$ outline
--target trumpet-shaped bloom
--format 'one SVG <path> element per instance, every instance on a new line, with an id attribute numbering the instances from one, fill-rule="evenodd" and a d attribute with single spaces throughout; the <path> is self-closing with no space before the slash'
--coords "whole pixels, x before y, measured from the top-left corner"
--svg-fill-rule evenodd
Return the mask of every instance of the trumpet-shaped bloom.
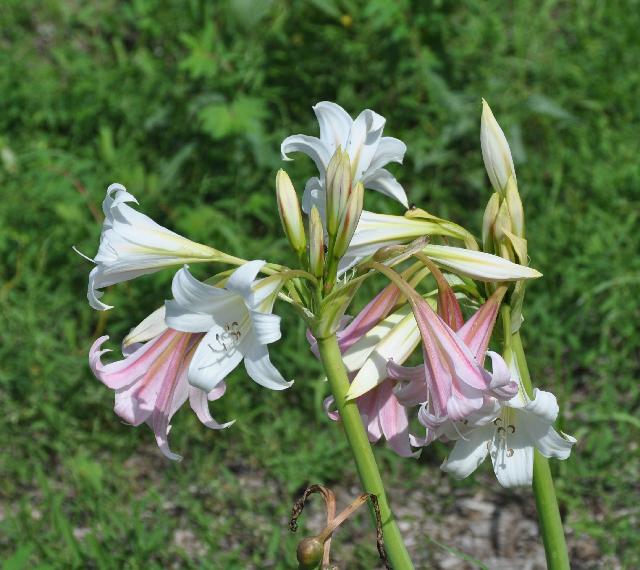
<path id="1" fill-rule="evenodd" d="M 100 301 L 103 294 L 99 289 L 143 275 L 155 272 L 167 267 L 186 263 L 210 261 L 224 261 L 232 258 L 214 249 L 187 239 L 159 225 L 147 216 L 136 211 L 128 203 L 137 203 L 137 199 L 120 184 L 113 184 L 108 187 L 106 196 L 103 202 L 103 209 L 105 217 L 98 252 L 93 261 L 97 264 L 90 273 L 87 297 L 91 306 L 97 310 L 106 310 L 113 307 Z"/>
<path id="2" fill-rule="evenodd" d="M 212 429 L 223 429 L 234 422 L 221 424 L 212 418 L 208 406 L 208 401 L 218 400 L 225 393 L 225 384 L 220 384 L 208 393 L 187 383 L 187 371 L 196 347 L 203 335 L 183 333 L 165 327 L 164 330 L 146 342 L 137 344 L 122 360 L 107 364 L 102 363 L 101 356 L 110 350 L 101 350 L 102 345 L 110 337 L 106 336 L 98 338 L 91 347 L 89 358 L 91 368 L 96 377 L 115 392 L 115 412 L 127 423 L 137 426 L 145 421 L 154 432 L 158 446 L 165 456 L 173 460 L 180 460 L 181 456 L 171 451 L 168 441 L 171 418 L 188 398 L 192 409 L 203 424 Z"/>
<path id="3" fill-rule="evenodd" d="M 439 428 L 448 420 L 456 421 L 463 420 L 482 409 L 488 397 L 507 399 L 515 394 L 517 386 L 511 379 L 510 371 L 500 356 L 486 350 L 501 297 L 493 296 L 459 331 L 454 331 L 429 305 L 417 292 L 409 298 L 423 342 L 424 366 L 404 370 L 393 364 L 387 368 L 391 377 L 409 381 L 399 395 L 401 401 L 422 399 L 423 404 L 418 418 L 432 433 L 428 435 L 426 443 L 432 441 Z M 489 372 L 482 366 L 485 353 L 492 358 L 493 371 Z"/>
<path id="4" fill-rule="evenodd" d="M 303 152 L 313 159 L 321 175 L 308 180 L 302 202 L 305 213 L 310 211 L 312 203 L 324 203 L 325 182 L 327 166 L 339 145 L 349 153 L 354 183 L 361 182 L 365 188 L 371 188 L 397 200 L 407 207 L 408 203 L 405 191 L 391 173 L 383 168 L 390 162 L 402 163 L 407 146 L 398 139 L 382 136 L 385 120 L 382 116 L 368 109 L 361 112 L 354 121 L 341 106 L 331 102 L 323 101 L 315 105 L 313 109 L 319 122 L 320 138 L 300 134 L 287 137 L 281 144 L 282 159 L 289 160 L 288 152 Z"/>
<path id="5" fill-rule="evenodd" d="M 519 380 L 519 391 L 512 399 L 499 406 L 496 401 L 487 403 L 488 410 L 493 405 L 497 412 L 485 417 L 494 417 L 493 421 L 470 422 L 466 425 L 457 425 L 458 439 L 452 451 L 440 468 L 458 478 L 466 478 L 490 455 L 495 473 L 500 484 L 505 487 L 532 485 L 534 448 L 547 458 L 567 459 L 576 440 L 571 436 L 558 433 L 552 426 L 556 419 L 559 410 L 555 396 L 551 393 L 535 389 L 533 400 L 528 397 L 517 374 L 517 369 L 512 365 L 512 375 Z"/>
<path id="6" fill-rule="evenodd" d="M 282 281 L 271 277 L 255 280 L 265 261 L 255 260 L 247 263 L 235 270 L 223 288 L 211 286 L 195 279 L 186 268 L 179 270 L 174 277 L 172 288 L 174 299 L 166 302 L 166 322 L 171 327 L 184 332 L 202 332 L 206 333 L 196 350 L 190 365 L 188 376 L 190 383 L 207 391 L 213 390 L 243 360 L 248 374 L 255 382 L 270 389 L 281 390 L 290 386 L 293 382 L 287 382 L 270 361 L 267 346 L 281 338 L 280 317 L 271 313 L 275 297 Z"/>

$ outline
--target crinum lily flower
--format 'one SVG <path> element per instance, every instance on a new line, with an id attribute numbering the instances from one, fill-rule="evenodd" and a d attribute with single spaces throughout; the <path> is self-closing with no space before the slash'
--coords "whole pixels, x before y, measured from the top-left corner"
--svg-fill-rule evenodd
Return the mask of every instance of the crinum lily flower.
<path id="1" fill-rule="evenodd" d="M 222 261 L 236 263 L 236 259 L 210 247 L 191 241 L 161 226 L 148 217 L 132 208 L 128 203 L 137 203 L 137 199 L 120 184 L 111 184 L 102 205 L 105 217 L 98 252 L 94 259 L 89 260 L 97 264 L 90 273 L 87 297 L 91 306 L 97 310 L 107 310 L 113 307 L 99 300 L 103 293 L 99 289 L 157 271 L 167 267 L 188 263 Z"/>
<path id="2" fill-rule="evenodd" d="M 231 274 L 224 287 L 216 287 L 201 282 L 194 278 L 186 267 L 176 273 L 171 287 L 174 299 L 166 302 L 166 322 L 171 327 L 184 332 L 197 333 L 206 333 L 197 348 L 190 365 L 188 377 L 191 384 L 207 391 L 213 390 L 243 359 L 248 374 L 257 383 L 270 389 L 281 390 L 289 387 L 293 383 L 286 381 L 270 361 L 267 346 L 281 337 L 279 316 L 272 314 L 273 303 L 283 281 L 275 275 L 256 281 L 257 275 L 265 264 L 263 260 L 255 260 L 242 265 Z"/>
<path id="3" fill-rule="evenodd" d="M 529 398 L 523 386 L 515 360 L 513 358 L 510 366 L 512 377 L 518 380 L 519 391 L 510 401 L 500 404 L 496 400 L 488 402 L 485 408 L 488 412 L 482 421 L 457 426 L 458 438 L 452 451 L 440 468 L 458 478 L 466 478 L 490 455 L 496 476 L 500 484 L 505 487 L 531 486 L 533 474 L 534 447 L 546 458 L 568 459 L 576 439 L 566 434 L 560 434 L 552 427 L 557 417 L 559 409 L 555 396 L 549 392 L 534 389 L 533 399 Z"/>
<path id="4" fill-rule="evenodd" d="M 397 200 L 408 208 L 408 203 L 405 191 L 395 178 L 383 167 L 390 162 L 402 162 L 407 147 L 403 142 L 395 138 L 382 136 L 385 119 L 373 111 L 368 109 L 361 112 L 354 121 L 340 105 L 323 100 L 313 107 L 320 126 L 320 138 L 300 134 L 287 137 L 281 144 L 282 159 L 290 160 L 287 154 L 296 151 L 306 153 L 315 163 L 321 176 L 312 178 L 307 182 L 303 198 L 303 210 L 309 214 L 312 203 L 324 203 L 325 179 L 328 164 L 339 146 L 346 150 L 350 157 L 353 183 L 362 182 L 365 188 L 371 188 Z"/>
<path id="5" fill-rule="evenodd" d="M 208 406 L 208 401 L 216 400 L 223 396 L 226 388 L 223 382 L 207 393 L 196 387 L 190 386 L 187 380 L 187 371 L 197 345 L 203 335 L 184 333 L 169 329 L 164 323 L 164 310 L 154 313 L 129 334 L 123 344 L 124 359 L 108 364 L 102 364 L 101 357 L 110 350 L 100 350 L 108 336 L 97 338 L 90 350 L 89 357 L 91 369 L 97 378 L 110 388 L 115 390 L 115 413 L 128 423 L 137 426 L 145 421 L 154 432 L 158 446 L 166 457 L 173 460 L 180 460 L 181 456 L 171 451 L 168 441 L 171 418 L 188 398 L 192 409 L 204 425 L 216 430 L 228 427 L 232 422 L 221 424 L 212 418 Z"/>

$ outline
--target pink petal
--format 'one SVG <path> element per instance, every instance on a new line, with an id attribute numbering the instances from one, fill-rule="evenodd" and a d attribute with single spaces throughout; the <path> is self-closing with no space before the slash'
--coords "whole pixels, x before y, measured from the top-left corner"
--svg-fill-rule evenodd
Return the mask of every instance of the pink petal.
<path id="1" fill-rule="evenodd" d="M 482 365 L 496 320 L 501 301 L 504 295 L 505 288 L 499 288 L 474 314 L 462 327 L 458 332 L 458 334 L 469 348 L 476 358 L 478 362 Z"/>

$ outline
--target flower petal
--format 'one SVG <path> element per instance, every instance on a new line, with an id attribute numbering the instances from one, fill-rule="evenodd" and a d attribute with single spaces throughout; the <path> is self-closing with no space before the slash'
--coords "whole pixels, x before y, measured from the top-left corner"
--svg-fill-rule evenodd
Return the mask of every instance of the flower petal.
<path id="1" fill-rule="evenodd" d="M 376 190 L 398 201 L 408 209 L 408 199 L 405 191 L 402 186 L 392 174 L 385 169 L 370 170 L 363 178 L 362 182 L 365 187 Z"/>
<path id="2" fill-rule="evenodd" d="M 353 122 L 346 145 L 346 149 L 351 160 L 354 182 L 360 181 L 364 174 L 368 169 L 375 154 L 376 154 L 379 142 L 381 138 L 385 122 L 383 117 L 371 110 L 367 109 L 360 113 Z"/>
<path id="3" fill-rule="evenodd" d="M 491 438 L 493 430 L 491 427 L 485 427 L 474 431 L 470 433 L 467 439 L 458 439 L 453 449 L 441 466 L 442 470 L 447 472 L 460 479 L 467 477 L 476 470 L 479 465 L 483 462 L 488 453 L 488 449 L 487 445 Z"/>
<path id="4" fill-rule="evenodd" d="M 281 155 L 284 160 L 293 160 L 286 154 L 292 152 L 301 152 L 307 155 L 313 160 L 322 176 L 324 176 L 328 164 L 331 157 L 331 153 L 325 144 L 321 140 L 316 137 L 299 134 L 287 137 L 281 144 Z"/>
<path id="5" fill-rule="evenodd" d="M 261 269 L 267 262 L 263 260 L 254 260 L 246 263 L 237 268 L 231 275 L 228 280 L 225 288 L 229 291 L 236 293 L 245 299 L 251 298 L 252 292 L 252 285 Z"/>
<path id="6" fill-rule="evenodd" d="M 220 339 L 225 330 L 216 326 L 207 333 L 197 347 L 189 367 L 188 378 L 190 384 L 208 392 L 215 388 L 232 370 L 236 368 L 242 359 L 246 344 L 246 339 L 241 339 L 239 343 L 227 347 Z"/>
<path id="7" fill-rule="evenodd" d="M 313 110 L 318 120 L 320 129 L 320 139 L 328 150 L 332 156 L 339 144 L 344 147 L 349 135 L 353 121 L 348 113 L 342 107 L 335 103 L 327 101 L 322 101 L 313 106 Z"/>
<path id="8" fill-rule="evenodd" d="M 390 162 L 402 163 L 407 148 L 404 142 L 398 139 L 391 137 L 381 137 L 378 147 L 369 167 L 369 171 L 374 171 L 382 168 Z"/>
<path id="9" fill-rule="evenodd" d="M 534 451 L 525 429 L 518 425 L 516 431 L 506 439 L 501 439 L 499 435 L 495 436 L 490 454 L 497 479 L 502 486 L 507 488 L 525 486 L 531 486 L 533 474 L 533 463 Z"/>
<path id="10" fill-rule="evenodd" d="M 281 318 L 277 315 L 265 313 L 261 313 L 256 311 L 250 311 L 253 331 L 257 342 L 264 345 L 275 342 L 281 338 L 281 333 L 280 326 Z"/>
<path id="11" fill-rule="evenodd" d="M 245 356 L 244 363 L 248 374 L 255 382 L 267 388 L 275 390 L 282 390 L 291 386 L 294 381 L 286 381 L 275 367 L 270 361 L 267 347 L 253 340 Z"/>
<path id="12" fill-rule="evenodd" d="M 577 440 L 573 437 L 567 434 L 559 434 L 553 427 L 549 427 L 547 433 L 535 441 L 535 446 L 540 452 L 544 456 L 548 458 L 555 458 L 563 460 L 567 459 L 571 452 L 573 446 Z"/>
<path id="13" fill-rule="evenodd" d="M 165 322 L 165 307 L 163 306 L 154 311 L 129 332 L 122 342 L 123 351 L 134 344 L 146 342 L 163 333 L 168 328 Z"/>
<path id="14" fill-rule="evenodd" d="M 377 401 L 380 426 L 383 434 L 392 449 L 399 455 L 403 457 L 415 457 L 420 454 L 412 450 L 409 444 L 408 419 L 406 409 L 399 403 L 394 394 L 392 382 L 388 381 L 382 383 L 378 388 Z"/>
<path id="15" fill-rule="evenodd" d="M 497 281 L 514 281 L 541 277 L 539 272 L 529 267 L 516 264 L 495 255 L 457 247 L 429 244 L 423 248 L 423 252 L 439 265 L 461 275 L 482 281 L 492 282 Z"/>
<path id="16" fill-rule="evenodd" d="M 202 424 L 211 429 L 217 430 L 224 429 L 232 425 L 236 421 L 234 420 L 221 424 L 214 419 L 211 415 L 208 403 L 209 398 L 206 392 L 196 387 L 190 385 L 189 392 L 189 400 L 191 408 L 196 414 Z M 219 394 L 216 399 L 222 396 L 225 390 L 225 385 L 222 383 L 212 390 Z"/>

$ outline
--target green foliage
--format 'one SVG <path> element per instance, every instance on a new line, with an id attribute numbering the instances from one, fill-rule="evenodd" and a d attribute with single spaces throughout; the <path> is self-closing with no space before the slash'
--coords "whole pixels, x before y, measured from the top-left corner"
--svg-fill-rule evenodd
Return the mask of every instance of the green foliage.
<path id="1" fill-rule="evenodd" d="M 487 98 L 512 144 L 525 211 L 532 264 L 546 275 L 527 290 L 524 330 L 534 382 L 560 395 L 563 427 L 581 439 L 570 461 L 556 464 L 558 490 L 573 528 L 596 535 L 605 553 L 617 554 L 627 567 L 637 567 L 640 548 L 628 496 L 638 490 L 639 321 L 640 251 L 637 135 L 640 74 L 637 40 L 640 11 L 614 3 L 518 2 L 389 2 L 385 0 L 172 2 L 154 0 L 83 2 L 9 0 L 0 7 L 0 259 L 0 475 L 0 554 L 5 569 L 90 567 L 109 568 L 201 567 L 204 558 L 216 568 L 291 567 L 297 539 L 282 531 L 293 496 L 307 483 L 351 478 L 352 468 L 339 431 L 324 418 L 320 404 L 327 391 L 316 363 L 308 355 L 302 323 L 285 313 L 285 336 L 273 358 L 297 384 L 284 394 L 264 393 L 237 372 L 229 382 L 229 395 L 212 406 L 215 416 L 239 420 L 225 433 L 209 433 L 186 412 L 177 414 L 171 443 L 186 455 L 183 465 L 169 465 L 157 456 L 149 430 L 121 425 L 112 412 L 112 395 L 90 375 L 85 357 L 92 338 L 107 331 L 114 347 L 123 334 L 169 296 L 170 271 L 109 289 L 107 300 L 117 308 L 105 315 L 94 314 L 83 300 L 89 266 L 71 251 L 72 244 L 90 256 L 96 249 L 104 188 L 113 181 L 123 182 L 140 200 L 143 211 L 170 228 L 238 255 L 292 263 L 276 214 L 274 184 L 281 140 L 288 134 L 316 132 L 311 105 L 322 99 L 336 100 L 353 114 L 369 106 L 388 118 L 387 134 L 403 139 L 410 149 L 398 176 L 414 203 L 479 233 L 482 209 L 490 194 L 479 151 L 480 97 Z M 381 456 L 396 481 L 422 485 L 437 468 L 437 446 L 422 463 L 395 464 L 383 450 Z M 299 190 L 314 165 L 298 156 L 287 168 Z M 366 198 L 368 209 L 399 212 L 398 206 L 370 193 Z M 370 543 L 352 556 L 366 567 L 374 554 Z"/>

